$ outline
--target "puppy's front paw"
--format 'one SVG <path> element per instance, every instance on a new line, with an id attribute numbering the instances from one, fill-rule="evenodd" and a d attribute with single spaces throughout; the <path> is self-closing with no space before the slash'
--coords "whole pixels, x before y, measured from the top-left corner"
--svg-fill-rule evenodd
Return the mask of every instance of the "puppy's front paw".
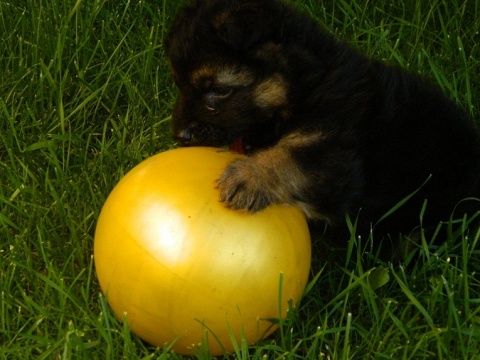
<path id="1" fill-rule="evenodd" d="M 220 200 L 225 203 L 227 207 L 237 210 L 245 210 L 251 212 L 255 212 L 261 210 L 269 205 L 278 201 L 272 188 L 271 183 L 270 174 L 264 169 L 252 158 L 243 158 L 235 161 L 228 165 L 220 177 L 217 181 L 218 188 L 220 192 Z"/>

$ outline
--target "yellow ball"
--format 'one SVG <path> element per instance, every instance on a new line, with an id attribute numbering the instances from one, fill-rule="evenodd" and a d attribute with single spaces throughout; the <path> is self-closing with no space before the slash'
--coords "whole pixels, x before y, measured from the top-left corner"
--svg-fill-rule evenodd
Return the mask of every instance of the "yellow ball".
<path id="1" fill-rule="evenodd" d="M 309 233 L 305 218 L 298 208 L 282 205 L 271 206 L 260 212 L 252 214 L 227 209 L 220 201 L 215 182 L 227 164 L 241 155 L 213 148 L 182 148 L 158 154 L 142 162 L 128 173 L 112 191 L 102 209 L 97 225 L 94 244 L 94 258 L 99 284 L 117 318 L 125 319 L 134 333 L 155 346 L 164 347 L 168 342 L 177 353 L 191 354 L 199 344 L 206 344 L 213 356 L 233 351 L 234 344 L 244 338 L 250 345 L 269 335 L 277 328 L 272 319 L 285 318 L 289 303 L 296 305 L 305 287 L 309 273 L 311 252 Z"/>

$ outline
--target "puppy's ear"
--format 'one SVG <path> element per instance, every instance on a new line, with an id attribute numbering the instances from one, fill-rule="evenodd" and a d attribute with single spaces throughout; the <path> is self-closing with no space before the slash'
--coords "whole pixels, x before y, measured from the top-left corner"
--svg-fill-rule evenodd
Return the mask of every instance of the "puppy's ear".
<path id="1" fill-rule="evenodd" d="M 218 37 L 228 45 L 237 50 L 247 50 L 260 43 L 273 40 L 272 37 L 276 30 L 275 21 L 275 14 L 279 10 L 272 5 L 278 4 L 274 1 L 260 1 L 232 1 L 230 7 L 224 9 L 214 18 L 213 25 Z"/>

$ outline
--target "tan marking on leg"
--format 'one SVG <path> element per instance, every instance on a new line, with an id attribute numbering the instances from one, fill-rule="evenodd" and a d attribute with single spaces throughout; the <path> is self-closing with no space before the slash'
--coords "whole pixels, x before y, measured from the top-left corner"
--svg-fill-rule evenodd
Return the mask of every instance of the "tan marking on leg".
<path id="1" fill-rule="evenodd" d="M 318 214 L 312 206 L 308 203 L 295 199 L 295 194 L 302 194 L 308 186 L 309 179 L 294 159 L 292 155 L 292 150 L 302 148 L 323 140 L 327 137 L 321 132 L 301 133 L 303 132 L 294 132 L 282 138 L 276 146 L 257 153 L 254 157 L 260 168 L 264 169 L 264 174 L 273 178 L 277 179 L 277 183 L 273 187 L 278 197 L 285 203 L 297 206 L 303 211 L 308 218 L 315 219 L 320 219 L 327 222 L 331 220 Z"/>
<path id="2" fill-rule="evenodd" d="M 241 210 L 258 211 L 271 204 L 290 204 L 300 207 L 309 218 L 320 218 L 311 205 L 300 199 L 305 198 L 305 191 L 309 186 L 309 177 L 297 163 L 292 155 L 292 151 L 322 139 L 322 133 L 303 134 L 299 132 L 288 135 L 275 146 L 258 152 L 250 157 L 237 160 L 230 164 L 223 173 L 218 182 L 221 198 L 229 207 Z"/>
<path id="3" fill-rule="evenodd" d="M 314 143 L 322 141 L 328 137 L 324 133 L 317 131 L 312 132 L 308 133 L 298 131 L 289 134 L 281 139 L 279 142 L 279 146 L 284 146 L 292 148 L 296 148 L 308 146 Z"/>
<path id="4" fill-rule="evenodd" d="M 265 176 L 270 175 L 278 180 L 277 188 L 279 192 L 286 192 L 279 197 L 286 199 L 291 196 L 291 194 L 303 192 L 309 180 L 300 167 L 292 156 L 292 150 L 308 146 L 313 143 L 321 141 L 323 135 L 317 132 L 306 134 L 300 132 L 296 132 L 288 135 L 280 140 L 277 145 L 253 155 L 253 159 L 257 162 L 260 168 L 264 169 Z"/>

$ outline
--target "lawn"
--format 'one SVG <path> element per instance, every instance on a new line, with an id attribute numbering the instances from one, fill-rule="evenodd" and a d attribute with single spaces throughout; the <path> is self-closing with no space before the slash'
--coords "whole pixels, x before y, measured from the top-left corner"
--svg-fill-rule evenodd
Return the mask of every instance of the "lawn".
<path id="1" fill-rule="evenodd" d="M 147 157 L 174 146 L 169 130 L 170 118 L 175 91 L 162 45 L 166 29 L 178 5 L 176 1 L 160 0 L 109 1 L 105 0 L 0 0 L 0 359 L 177 359 L 181 356 L 145 344 L 112 314 L 99 290 L 92 257 L 95 226 L 102 205 L 111 190 L 127 171 Z M 369 247 L 368 239 L 351 238 L 348 249 L 333 256 L 314 255 L 310 282 L 300 305 L 274 336 L 248 348 L 242 346 L 230 359 L 480 359 L 480 230 L 469 225 L 471 218 L 446 223 L 450 235 L 443 246 L 428 246 L 432 236 L 424 236 L 420 246 L 411 250 L 402 265 L 379 262 Z M 347 40 L 369 55 L 406 68 L 430 78 L 480 123 L 480 0 L 457 1 L 377 0 L 295 0 L 295 4 L 325 24 L 326 28 L 340 38 Z M 197 358 L 209 358 L 204 351 Z"/>

